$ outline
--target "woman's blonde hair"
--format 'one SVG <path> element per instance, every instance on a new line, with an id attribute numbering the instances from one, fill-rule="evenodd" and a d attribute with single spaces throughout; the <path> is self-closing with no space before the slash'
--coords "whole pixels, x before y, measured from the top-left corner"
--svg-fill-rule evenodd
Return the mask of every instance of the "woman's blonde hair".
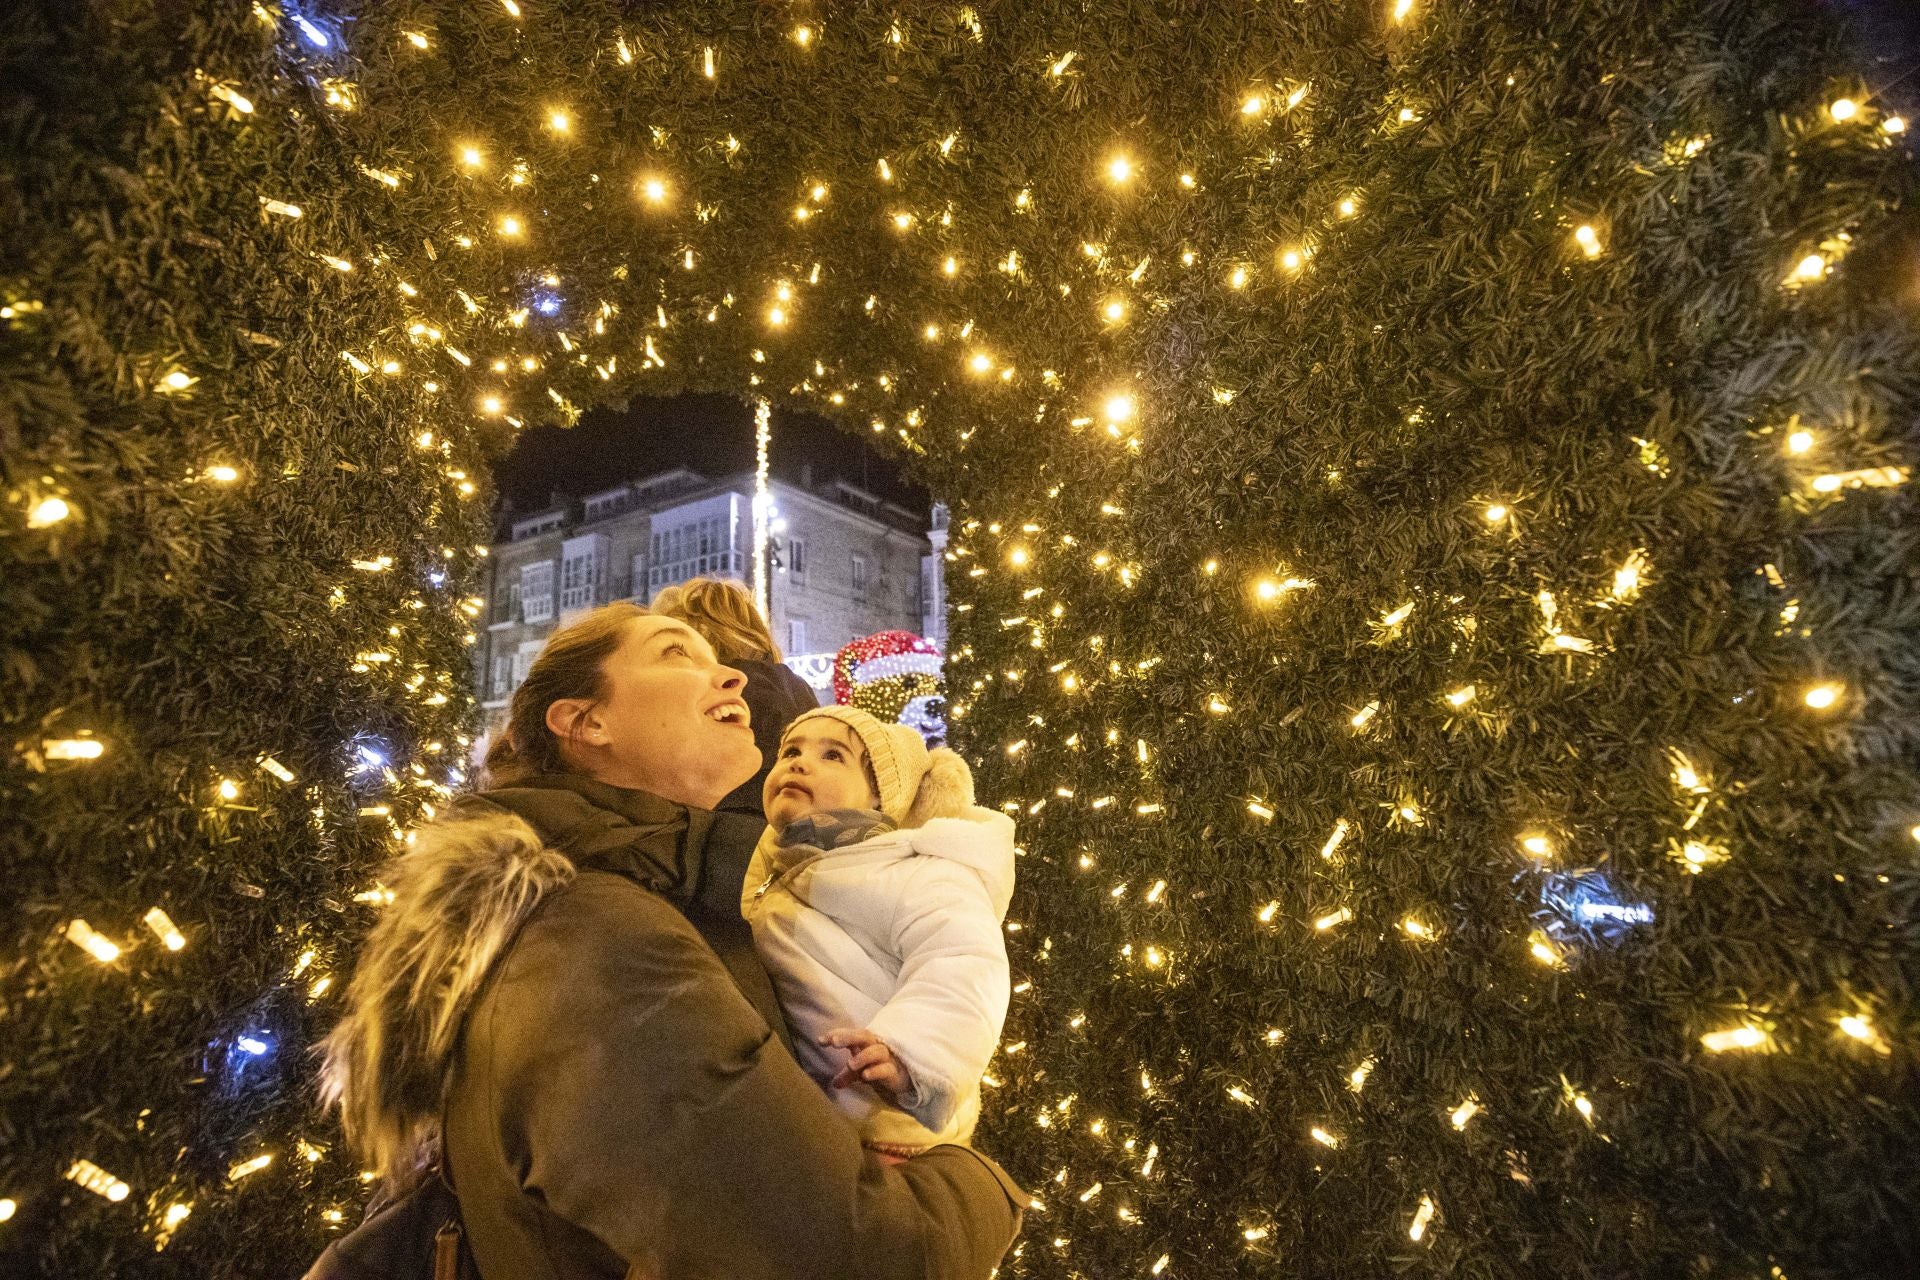
<path id="1" fill-rule="evenodd" d="M 767 623 L 745 585 L 730 580 L 696 577 L 660 590 L 649 604 L 652 612 L 684 621 L 711 644 L 722 663 L 751 659 L 784 661 Z"/>
<path id="2" fill-rule="evenodd" d="M 485 763 L 488 786 L 505 786 L 536 775 L 570 772 L 562 757 L 561 738 L 546 723 L 548 708 L 561 699 L 597 699 L 604 694 L 604 665 L 625 638 L 628 623 L 653 612 L 634 603 L 622 601 L 600 606 L 553 632 L 533 662 L 523 682 L 513 694 L 506 725 L 488 748 Z"/>

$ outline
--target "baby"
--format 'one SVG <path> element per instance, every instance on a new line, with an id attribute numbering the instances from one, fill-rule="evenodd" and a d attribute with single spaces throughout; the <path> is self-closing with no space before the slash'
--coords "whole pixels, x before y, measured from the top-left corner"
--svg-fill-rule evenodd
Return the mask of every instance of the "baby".
<path id="1" fill-rule="evenodd" d="M 979 1081 L 1001 1033 L 1009 998 L 1009 974 L 1001 928 L 1014 880 L 1014 826 L 1007 816 L 974 806 L 972 780 L 964 761 L 944 747 L 929 752 L 917 732 L 850 707 L 832 706 L 804 713 L 788 727 L 762 793 L 767 823 L 745 880 L 741 908 L 791 1024 L 800 1062 L 859 1127 L 865 1145 L 887 1159 L 905 1159 L 935 1144 L 967 1142 L 979 1114 Z"/>

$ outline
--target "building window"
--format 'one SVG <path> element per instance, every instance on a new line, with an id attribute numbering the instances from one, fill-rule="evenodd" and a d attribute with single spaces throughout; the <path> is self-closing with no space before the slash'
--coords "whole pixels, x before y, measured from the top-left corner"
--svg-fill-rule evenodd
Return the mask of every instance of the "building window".
<path id="1" fill-rule="evenodd" d="M 804 580 L 806 573 L 806 545 L 804 540 L 798 537 L 790 537 L 788 541 L 786 561 L 788 571 L 795 580 Z"/>
<path id="2" fill-rule="evenodd" d="M 513 656 L 504 654 L 493 657 L 492 672 L 489 696 L 496 699 L 508 696 L 513 688 Z"/>
<path id="3" fill-rule="evenodd" d="M 555 564 L 551 561 L 541 561 L 521 567 L 520 589 L 523 621 L 530 623 L 550 622 L 554 616 L 554 592 Z"/>
<path id="4" fill-rule="evenodd" d="M 853 594 L 863 597 L 868 593 L 870 583 L 870 567 L 867 558 L 855 553 L 851 559 L 851 577 Z"/>
<path id="5" fill-rule="evenodd" d="M 803 619 L 789 619 L 787 652 L 791 655 L 808 653 L 808 622 Z"/>
<path id="6" fill-rule="evenodd" d="M 713 576 L 745 580 L 745 551 L 733 545 L 733 518 L 726 514 L 719 514 L 654 532 L 652 536 L 647 581 L 650 592 L 695 576 Z"/>
<path id="7" fill-rule="evenodd" d="M 607 543 L 606 535 L 594 534 L 567 540 L 563 545 L 560 604 L 563 613 L 589 608 L 599 603 L 602 592 Z"/>
<path id="8" fill-rule="evenodd" d="M 631 561 L 630 594 L 633 599 L 643 601 L 648 598 L 647 554 L 644 550 L 633 554 Z"/>

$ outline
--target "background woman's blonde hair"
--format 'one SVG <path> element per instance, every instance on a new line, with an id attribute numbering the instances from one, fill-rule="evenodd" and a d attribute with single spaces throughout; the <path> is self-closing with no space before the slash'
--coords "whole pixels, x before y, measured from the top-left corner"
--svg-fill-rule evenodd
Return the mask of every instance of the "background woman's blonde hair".
<path id="1" fill-rule="evenodd" d="M 546 723 L 548 708 L 561 699 L 597 699 L 604 695 L 604 665 L 625 639 L 628 622 L 649 615 L 650 610 L 630 602 L 617 602 L 598 607 L 553 632 L 534 660 L 522 684 L 513 692 L 507 723 L 488 749 L 485 762 L 488 786 L 508 786 L 528 777 L 568 772 L 561 753 L 561 740 Z"/>
<path id="2" fill-rule="evenodd" d="M 729 580 L 695 577 L 657 592 L 649 606 L 652 612 L 684 621 L 711 644 L 722 662 L 756 659 L 780 662 L 784 660 L 766 621 L 745 585 Z"/>

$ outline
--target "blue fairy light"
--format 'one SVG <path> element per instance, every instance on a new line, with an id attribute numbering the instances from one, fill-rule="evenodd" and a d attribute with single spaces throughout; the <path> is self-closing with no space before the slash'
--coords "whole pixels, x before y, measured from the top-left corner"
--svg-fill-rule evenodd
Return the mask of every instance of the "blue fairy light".
<path id="1" fill-rule="evenodd" d="M 324 49 L 331 47 L 331 38 L 326 31 L 318 26 L 304 15 L 295 15 L 294 21 L 306 39 L 316 47 Z"/>
<path id="2" fill-rule="evenodd" d="M 252 1035 L 240 1035 L 235 1042 L 236 1047 L 245 1053 L 258 1058 L 268 1053 L 271 1048 L 270 1042 Z"/>
<path id="3" fill-rule="evenodd" d="M 1650 904 L 1628 898 L 1619 891 L 1605 872 L 1593 869 L 1547 875 L 1541 883 L 1541 901 L 1544 930 L 1558 942 L 1591 941 L 1618 943 L 1635 930 L 1655 923 L 1655 911 Z"/>

